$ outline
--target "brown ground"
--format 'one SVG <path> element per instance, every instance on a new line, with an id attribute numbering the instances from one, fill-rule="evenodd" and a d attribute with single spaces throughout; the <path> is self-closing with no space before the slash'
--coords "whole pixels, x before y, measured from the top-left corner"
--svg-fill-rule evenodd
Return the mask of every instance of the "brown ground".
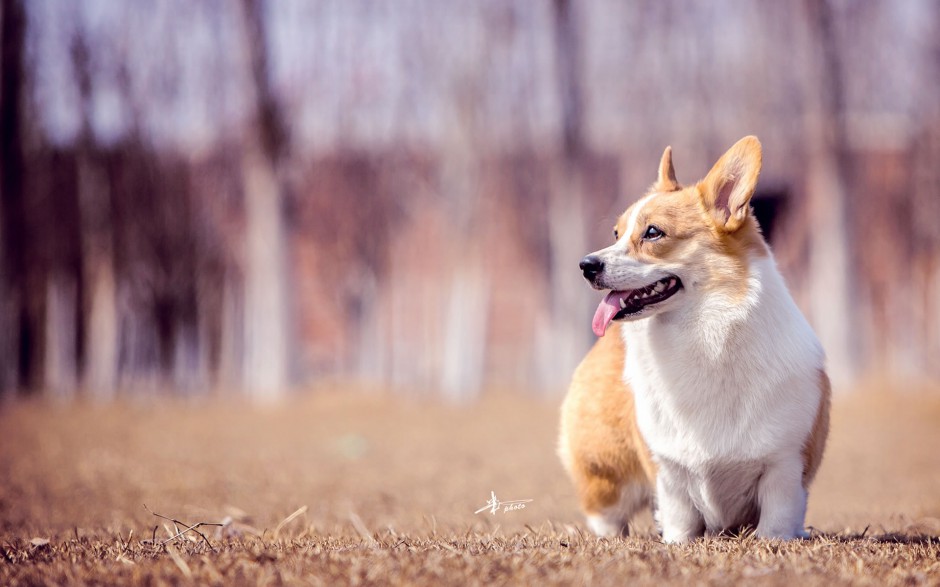
<path id="1" fill-rule="evenodd" d="M 166 583 L 443 584 L 657 584 L 667 580 L 709 584 L 748 583 L 940 584 L 940 390 L 898 390 L 891 395 L 862 393 L 836 399 L 830 446 L 811 495 L 808 523 L 817 530 L 814 540 L 782 544 L 745 539 L 706 539 L 681 547 L 664 547 L 651 532 L 649 517 L 640 521 L 631 539 L 600 540 L 585 533 L 572 491 L 554 454 L 558 402 L 502 395 L 461 410 L 423 401 L 353 393 L 317 392 L 283 407 L 262 409 L 216 402 L 149 401 L 106 407 L 22 403 L 0 407 L 0 585 L 132 582 Z M 171 527 L 142 507 L 191 523 L 227 521 L 225 528 L 201 527 L 212 549 L 197 535 L 158 547 L 151 542 L 167 540 Z M 532 499 L 522 510 L 475 514 L 493 492 L 502 500 Z"/>

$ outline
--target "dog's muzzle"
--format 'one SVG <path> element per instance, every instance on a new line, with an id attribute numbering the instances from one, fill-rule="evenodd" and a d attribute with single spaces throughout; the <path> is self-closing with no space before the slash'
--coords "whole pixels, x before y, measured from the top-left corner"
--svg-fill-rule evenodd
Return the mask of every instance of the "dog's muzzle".
<path id="1" fill-rule="evenodd" d="M 585 256 L 580 262 L 579 266 L 582 271 L 584 276 L 589 282 L 594 283 L 596 278 L 604 269 L 604 261 L 599 257 L 593 254 Z"/>

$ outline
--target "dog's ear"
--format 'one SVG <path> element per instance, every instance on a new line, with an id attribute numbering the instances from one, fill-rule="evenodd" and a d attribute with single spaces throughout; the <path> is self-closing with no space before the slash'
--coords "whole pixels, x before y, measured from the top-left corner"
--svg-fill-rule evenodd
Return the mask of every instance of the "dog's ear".
<path id="1" fill-rule="evenodd" d="M 678 190 L 680 187 L 677 181 L 672 159 L 672 151 L 671 146 L 666 146 L 660 162 L 657 180 L 653 187 L 654 191 L 669 192 Z"/>
<path id="2" fill-rule="evenodd" d="M 750 207 L 749 203 L 755 189 L 762 163 L 762 151 L 760 141 L 754 136 L 747 136 L 738 141 L 720 158 L 700 184 L 705 206 L 714 218 L 718 227 L 730 232 L 737 230 L 746 220 Z"/>

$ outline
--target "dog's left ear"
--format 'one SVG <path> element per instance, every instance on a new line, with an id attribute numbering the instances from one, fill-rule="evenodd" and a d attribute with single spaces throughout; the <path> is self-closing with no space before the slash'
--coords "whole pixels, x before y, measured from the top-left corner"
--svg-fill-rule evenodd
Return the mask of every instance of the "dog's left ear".
<path id="1" fill-rule="evenodd" d="M 755 189 L 762 163 L 762 151 L 760 141 L 754 136 L 747 136 L 735 143 L 718 161 L 700 184 L 701 191 L 705 205 L 714 218 L 718 227 L 730 232 L 735 231 L 742 226 L 749 212 L 749 203 Z"/>
<path id="2" fill-rule="evenodd" d="M 659 165 L 657 180 L 653 187 L 654 191 L 669 192 L 679 190 L 680 186 L 677 180 L 672 158 L 672 151 L 671 146 L 666 146 Z"/>

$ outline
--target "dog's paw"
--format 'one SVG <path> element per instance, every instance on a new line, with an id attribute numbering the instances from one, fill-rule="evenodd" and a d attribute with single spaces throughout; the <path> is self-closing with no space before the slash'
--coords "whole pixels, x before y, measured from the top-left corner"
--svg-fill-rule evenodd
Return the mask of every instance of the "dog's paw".
<path id="1" fill-rule="evenodd" d="M 689 542 L 698 536 L 698 533 L 692 530 L 677 528 L 664 528 L 662 534 L 662 541 L 666 544 L 683 544 Z"/>
<path id="2" fill-rule="evenodd" d="M 628 535 L 628 526 L 621 520 L 601 514 L 587 515 L 587 523 L 592 532 L 598 537 L 607 538 L 611 538 Z"/>
<path id="3" fill-rule="evenodd" d="M 797 531 L 777 528 L 764 528 L 759 525 L 754 533 L 756 537 L 767 540 L 784 540 L 805 539 L 809 538 L 809 534 L 801 529 Z"/>

